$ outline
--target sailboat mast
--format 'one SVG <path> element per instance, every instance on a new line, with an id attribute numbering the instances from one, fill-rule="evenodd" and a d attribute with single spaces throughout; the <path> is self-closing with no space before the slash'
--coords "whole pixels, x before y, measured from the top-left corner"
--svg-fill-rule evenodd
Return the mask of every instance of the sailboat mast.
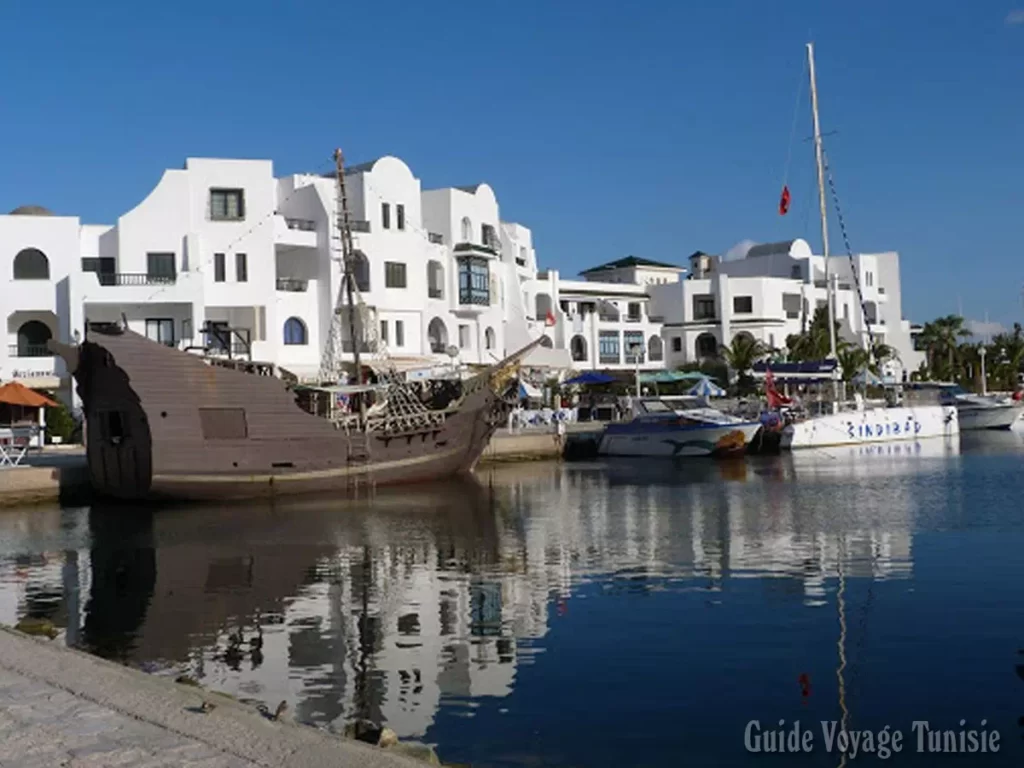
<path id="1" fill-rule="evenodd" d="M 829 261 L 829 242 L 822 139 L 820 126 L 813 43 L 806 43 L 808 62 L 816 163 L 820 217 L 826 286 L 828 305 L 828 321 L 831 357 L 837 360 L 837 344 L 835 328 L 835 311 L 834 290 Z"/>
<path id="2" fill-rule="evenodd" d="M 354 259 L 350 218 L 344 176 L 344 160 L 342 152 L 339 147 L 334 153 L 338 199 L 338 225 L 342 256 L 342 276 L 348 307 L 348 315 L 349 335 L 352 343 L 357 385 L 362 383 L 362 374 L 360 354 L 361 334 L 358 327 L 357 309 L 354 298 L 353 283 L 354 278 L 353 267 Z M 365 405 L 361 395 L 359 399 L 361 424 L 365 421 Z M 342 307 L 337 307 L 335 311 L 340 312 Z"/>

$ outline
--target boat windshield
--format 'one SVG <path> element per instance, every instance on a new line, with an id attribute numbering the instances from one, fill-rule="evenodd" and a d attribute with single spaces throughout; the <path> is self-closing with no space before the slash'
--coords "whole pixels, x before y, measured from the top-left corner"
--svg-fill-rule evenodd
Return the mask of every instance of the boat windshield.
<path id="1" fill-rule="evenodd" d="M 640 404 L 644 412 L 649 413 L 667 413 L 674 412 L 674 409 L 664 402 L 660 400 L 650 399 L 642 399 Z"/>

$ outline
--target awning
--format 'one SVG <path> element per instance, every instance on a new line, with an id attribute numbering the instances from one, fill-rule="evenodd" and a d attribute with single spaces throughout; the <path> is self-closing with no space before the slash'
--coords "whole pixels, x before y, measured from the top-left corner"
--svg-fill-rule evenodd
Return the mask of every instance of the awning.
<path id="1" fill-rule="evenodd" d="M 698 371 L 675 371 L 663 370 L 659 371 L 640 373 L 640 379 L 641 383 L 671 383 L 685 381 L 700 381 L 708 376 Z"/>
<path id="2" fill-rule="evenodd" d="M 720 387 L 707 377 L 704 377 L 693 386 L 688 390 L 687 394 L 692 396 L 709 397 L 725 397 L 726 391 Z"/>
<path id="3" fill-rule="evenodd" d="M 602 373 L 594 371 L 588 371 L 574 377 L 563 382 L 564 385 L 576 385 L 605 384 L 616 381 L 615 377 Z"/>
<path id="4" fill-rule="evenodd" d="M 0 387 L 0 403 L 33 408 L 48 406 L 55 407 L 58 403 L 32 390 L 18 382 L 12 381 Z"/>
<path id="5" fill-rule="evenodd" d="M 568 350 L 537 346 L 525 355 L 521 362 L 521 367 L 534 368 L 570 369 L 573 364 Z"/>

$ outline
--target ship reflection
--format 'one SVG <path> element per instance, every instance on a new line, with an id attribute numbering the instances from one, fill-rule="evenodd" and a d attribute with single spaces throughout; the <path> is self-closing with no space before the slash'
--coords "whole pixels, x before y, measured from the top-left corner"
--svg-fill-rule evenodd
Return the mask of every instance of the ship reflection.
<path id="1" fill-rule="evenodd" d="M 85 543 L 66 542 L 45 567 L 5 553 L 34 552 L 31 537 L 6 541 L 0 553 L 0 613 L 12 602 L 20 613 L 33 609 L 21 574 L 32 574 L 33 594 L 46 589 L 62 594 L 68 639 L 94 652 L 171 675 L 190 674 L 205 685 L 274 707 L 284 698 L 300 721 L 326 725 L 356 717 L 384 720 L 402 736 L 424 736 L 443 703 L 510 695 L 519 669 L 532 662 L 552 624 L 569 614 L 574 593 L 594 582 L 613 590 L 715 590 L 715 600 L 729 600 L 729 579 L 759 579 L 775 598 L 820 605 L 842 565 L 847 579 L 903 578 L 911 574 L 911 529 L 917 496 L 904 488 L 921 468 L 921 455 L 869 457 L 851 463 L 813 452 L 740 461 L 638 462 L 506 465 L 485 469 L 477 480 L 383 491 L 363 501 L 308 500 L 281 504 L 165 509 L 153 515 L 97 508 L 88 513 Z M 879 472 L 890 485 L 884 510 L 865 508 L 863 473 Z"/>

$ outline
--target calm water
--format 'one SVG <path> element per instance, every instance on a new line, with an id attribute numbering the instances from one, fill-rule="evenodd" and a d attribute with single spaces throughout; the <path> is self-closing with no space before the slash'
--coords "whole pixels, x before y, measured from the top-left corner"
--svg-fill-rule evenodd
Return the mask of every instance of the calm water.
<path id="1" fill-rule="evenodd" d="M 64 641 L 161 675 L 192 674 L 205 685 L 270 705 L 287 698 L 298 720 L 325 726 L 357 715 L 385 721 L 400 734 L 437 744 L 442 760 L 483 766 L 762 765 L 837 765 L 837 757 L 825 753 L 819 722 L 849 713 L 850 729 L 902 729 L 908 746 L 888 762 L 897 765 L 1022 765 L 1024 666 L 1024 526 L 1024 435 L 966 435 L 957 447 L 934 441 L 873 450 L 817 452 L 742 462 L 527 464 L 484 471 L 479 485 L 464 483 L 378 495 L 372 504 L 331 503 L 169 510 L 150 516 L 81 509 L 0 511 L 0 623 L 26 616 L 50 617 L 64 632 Z M 961 718 L 999 730 L 1003 750 L 997 755 L 955 757 L 913 754 L 912 720 L 956 729 Z M 751 720 L 813 723 L 816 749 L 810 755 L 764 756 L 744 751 L 744 727 Z M 263 650 L 249 650 L 260 624 Z M 233 646 L 229 637 L 241 630 L 245 642 Z"/>

